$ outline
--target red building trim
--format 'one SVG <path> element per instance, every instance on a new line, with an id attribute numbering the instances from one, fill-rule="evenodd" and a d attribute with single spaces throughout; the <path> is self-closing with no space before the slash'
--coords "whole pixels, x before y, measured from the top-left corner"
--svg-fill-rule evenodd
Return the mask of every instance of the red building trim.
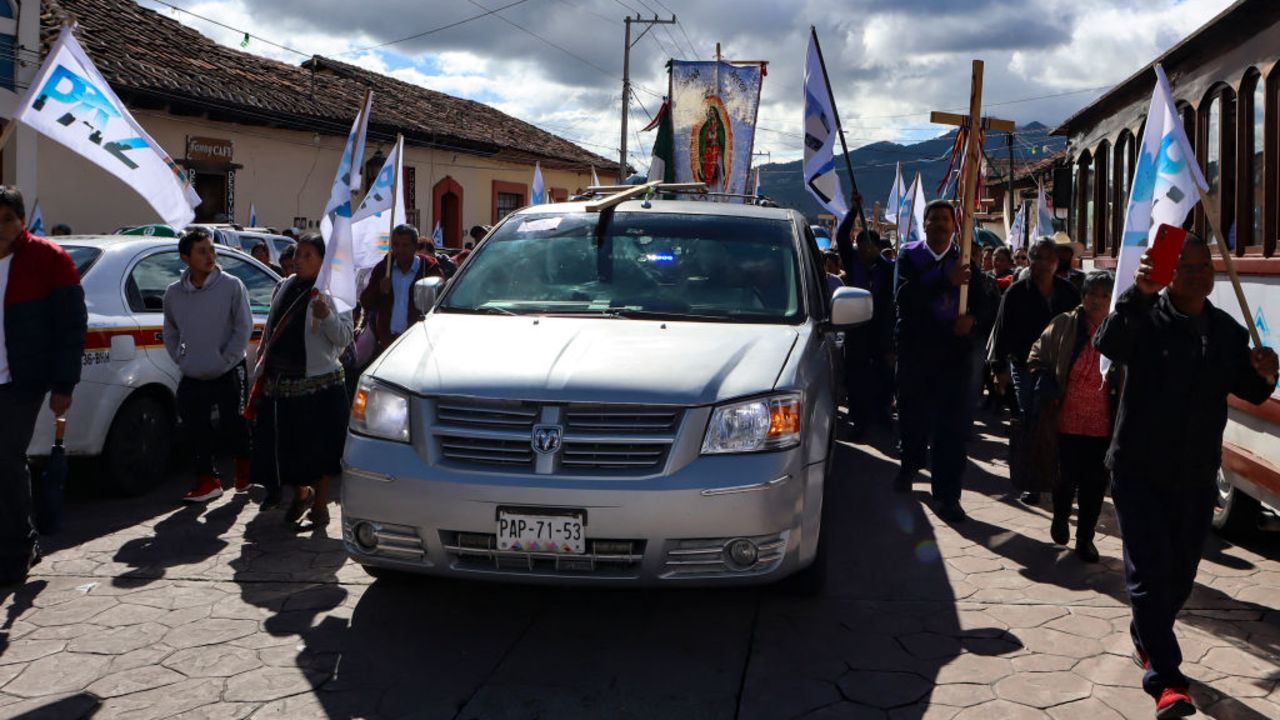
<path id="1" fill-rule="evenodd" d="M 432 194 L 432 228 L 423 228 L 422 231 L 428 234 L 433 231 L 435 222 L 441 222 L 443 242 L 446 247 L 458 248 L 462 247 L 463 224 L 461 214 L 464 203 L 464 191 L 462 186 L 450 176 L 446 176 L 433 187 Z M 457 198 L 457 209 L 456 216 L 448 218 L 443 217 L 443 206 L 444 196 L 449 193 L 453 193 Z"/>
<path id="2" fill-rule="evenodd" d="M 528 204 L 527 184 L 522 183 L 518 183 L 496 180 L 492 180 L 491 207 L 491 222 L 495 224 L 498 220 L 498 197 L 499 193 L 510 193 L 520 195 L 521 199 L 518 207 L 523 207 Z"/>

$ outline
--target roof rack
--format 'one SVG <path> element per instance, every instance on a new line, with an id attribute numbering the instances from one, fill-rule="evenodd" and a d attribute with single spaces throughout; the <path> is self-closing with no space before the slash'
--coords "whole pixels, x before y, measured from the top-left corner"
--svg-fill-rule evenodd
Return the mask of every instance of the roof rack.
<path id="1" fill-rule="evenodd" d="M 587 212 L 596 212 L 613 207 L 625 201 L 660 193 L 665 194 L 688 194 L 700 197 L 737 198 L 754 205 L 776 207 L 776 203 L 770 198 L 760 195 L 736 193 L 712 192 L 707 190 L 706 184 L 701 182 L 679 183 L 667 183 L 656 181 L 637 185 L 610 185 L 590 186 L 583 193 L 587 196 L 603 196 L 587 203 Z"/>

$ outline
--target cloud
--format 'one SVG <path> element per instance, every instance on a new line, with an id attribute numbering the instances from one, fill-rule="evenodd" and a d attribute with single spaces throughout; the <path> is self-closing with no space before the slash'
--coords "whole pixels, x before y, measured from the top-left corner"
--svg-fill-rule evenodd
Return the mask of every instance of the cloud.
<path id="1" fill-rule="evenodd" d="M 971 58 L 986 60 L 985 99 L 992 114 L 1025 123 L 1034 119 L 1052 125 L 1086 104 L 1104 88 L 1124 79 L 1228 6 L 1232 0 L 979 0 L 963 3 L 953 0 L 790 0 L 526 0 L 495 15 L 466 20 L 517 0 L 380 0 L 376 3 L 352 3 L 345 0 L 198 0 L 174 17 L 225 44 L 238 47 L 243 34 L 221 29 L 193 16 L 204 15 L 306 53 L 326 55 L 443 92 L 485 102 L 611 158 L 618 155 L 624 16 L 634 9 L 646 17 L 678 15 L 680 25 L 634 26 L 631 71 L 637 101 L 632 101 L 628 142 L 632 164 L 645 167 L 653 136 L 638 133 L 666 91 L 667 58 L 711 59 L 719 41 L 726 58 L 770 60 L 760 107 L 757 150 L 771 153 L 774 161 L 794 159 L 801 154 L 802 76 L 810 24 L 817 26 L 851 148 L 880 140 L 914 141 L 946 132 L 927 122 L 930 109 L 962 109 L 967 105 Z M 246 50 L 295 64 L 306 58 L 253 39 Z M 453 27 L 375 49 L 369 48 L 456 23 Z M 174 14 L 148 0 L 138 0 L 143 5 Z"/>

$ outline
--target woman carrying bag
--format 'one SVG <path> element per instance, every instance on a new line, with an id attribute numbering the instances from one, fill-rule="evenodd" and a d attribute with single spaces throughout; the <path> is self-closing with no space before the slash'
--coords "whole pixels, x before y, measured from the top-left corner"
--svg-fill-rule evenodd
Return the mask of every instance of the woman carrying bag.
<path id="1" fill-rule="evenodd" d="M 1058 476 L 1053 492 L 1053 520 L 1050 534 L 1055 544 L 1066 545 L 1070 539 L 1069 518 L 1077 493 L 1079 508 L 1075 552 L 1084 562 L 1098 562 L 1099 556 L 1093 540 L 1105 493 L 1108 473 L 1105 467 L 1105 459 L 1115 419 L 1114 404 L 1116 393 L 1122 382 L 1119 368 L 1113 368 L 1105 381 L 1101 374 L 1099 354 L 1092 342 L 1094 335 L 1108 314 L 1114 278 L 1110 271 L 1096 270 L 1087 275 L 1083 284 L 1083 302 L 1078 308 L 1056 316 L 1032 348 L 1028 360 L 1041 422 L 1051 424 L 1056 430 L 1054 451 L 1042 454 L 1042 463 L 1054 463 Z"/>
<path id="2" fill-rule="evenodd" d="M 329 521 L 328 505 L 330 480 L 339 473 L 349 412 L 344 372 L 340 359 L 352 340 L 351 313 L 337 313 L 330 298 L 313 288 L 325 255 L 324 240 L 314 232 L 299 239 L 295 258 L 296 274 L 281 282 L 274 296 L 258 361 L 257 378 L 247 413 L 254 421 L 252 475 L 255 483 L 268 488 L 262 509 L 271 509 L 280 503 L 282 484 L 295 487 L 293 499 L 285 518 L 287 525 L 296 525 L 309 508 L 312 527 L 324 527 Z"/>

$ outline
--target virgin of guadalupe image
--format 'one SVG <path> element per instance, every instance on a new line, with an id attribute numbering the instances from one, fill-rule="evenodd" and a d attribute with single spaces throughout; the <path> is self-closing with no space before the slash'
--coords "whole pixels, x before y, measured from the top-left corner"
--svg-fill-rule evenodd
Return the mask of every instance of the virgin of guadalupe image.
<path id="1" fill-rule="evenodd" d="M 731 136 L 731 131 L 724 122 L 723 107 L 718 97 L 707 97 L 706 115 L 702 123 L 697 126 L 693 135 L 693 148 L 692 159 L 694 179 L 707 185 L 708 189 L 723 191 L 727 183 Z"/>

